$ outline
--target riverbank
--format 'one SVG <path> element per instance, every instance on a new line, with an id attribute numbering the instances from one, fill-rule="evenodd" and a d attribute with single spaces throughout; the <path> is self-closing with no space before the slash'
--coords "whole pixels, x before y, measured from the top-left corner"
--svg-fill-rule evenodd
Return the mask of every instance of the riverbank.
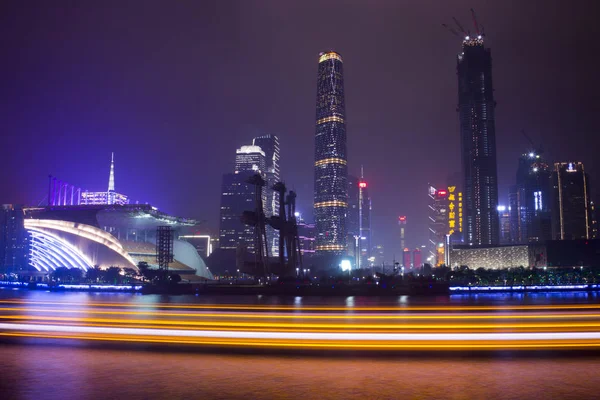
<path id="1" fill-rule="evenodd" d="M 277 285 L 227 284 L 218 283 L 162 285 L 120 285 L 98 284 L 52 284 L 40 282 L 26 282 L 0 281 L 0 288 L 13 288 L 61 292 L 65 291 L 98 292 L 127 292 L 147 294 L 192 295 L 215 295 L 219 296 L 240 295 L 295 296 L 364 296 L 368 297 L 413 295 L 422 296 L 434 296 L 458 294 L 500 293 L 523 292 L 563 292 L 567 291 L 580 292 L 600 291 L 600 284 L 544 285 L 483 286 L 450 286 L 446 283 L 434 282 L 418 282 L 401 285 L 353 284 L 331 284 L 301 285 L 289 284 Z"/>
<path id="2" fill-rule="evenodd" d="M 490 293 L 513 292 L 541 292 L 564 291 L 600 291 L 600 284 L 570 284 L 568 285 L 525 285 L 503 286 L 453 286 L 449 287 L 450 293 L 453 294 L 478 293 Z"/>

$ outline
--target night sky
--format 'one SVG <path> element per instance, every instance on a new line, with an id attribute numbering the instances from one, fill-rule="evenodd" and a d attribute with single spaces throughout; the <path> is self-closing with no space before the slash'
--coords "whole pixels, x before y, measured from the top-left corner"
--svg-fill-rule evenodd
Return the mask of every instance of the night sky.
<path id="1" fill-rule="evenodd" d="M 467 29 L 473 30 L 469 10 L 473 6 L 487 35 L 486 45 L 492 48 L 500 193 L 500 203 L 505 205 L 509 185 L 513 183 L 519 154 L 531 147 L 521 133 L 522 128 L 545 149 L 545 157 L 551 161 L 581 160 L 591 176 L 594 199 L 600 196 L 600 160 L 597 156 L 598 115 L 600 107 L 598 68 L 599 11 L 595 1 L 396 1 L 176 1 L 3 1 L 0 5 L 0 127 L 2 134 L 0 203 L 39 204 L 46 195 L 48 173 L 88 190 L 106 190 L 111 150 L 115 152 L 117 191 L 177 215 L 205 220 L 206 228 L 218 233 L 221 174 L 233 171 L 235 149 L 257 135 L 269 133 L 279 135 L 282 147 L 282 174 L 288 186 L 298 191 L 299 210 L 312 215 L 316 81 L 318 52 L 332 48 L 344 57 L 349 171 L 358 174 L 362 163 L 372 196 L 374 243 L 384 243 L 389 260 L 398 249 L 397 215 L 408 215 L 408 244 L 415 246 L 427 242 L 426 184 L 445 185 L 448 175 L 461 171 L 457 106 L 456 57 L 462 42 L 440 26 L 457 17 Z"/>

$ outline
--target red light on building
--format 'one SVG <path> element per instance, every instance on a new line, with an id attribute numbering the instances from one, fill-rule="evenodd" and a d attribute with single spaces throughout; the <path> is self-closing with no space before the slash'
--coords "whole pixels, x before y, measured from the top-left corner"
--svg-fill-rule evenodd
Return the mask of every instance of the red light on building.
<path id="1" fill-rule="evenodd" d="M 404 222 L 406 221 L 407 217 L 405 216 L 399 216 L 399 221 Z"/>
<path id="2" fill-rule="evenodd" d="M 447 195 L 447 191 L 445 190 L 438 190 L 437 193 L 438 197 L 443 197 Z"/>
<path id="3" fill-rule="evenodd" d="M 361 188 L 365 188 L 367 187 L 367 183 L 363 181 L 359 182 L 359 187 Z"/>

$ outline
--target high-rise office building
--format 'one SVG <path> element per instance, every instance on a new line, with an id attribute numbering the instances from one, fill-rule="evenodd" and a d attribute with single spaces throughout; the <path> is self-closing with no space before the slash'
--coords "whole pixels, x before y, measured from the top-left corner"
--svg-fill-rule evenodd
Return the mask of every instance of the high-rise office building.
<path id="1" fill-rule="evenodd" d="M 353 176 L 348 176 L 348 209 L 346 222 L 348 243 L 348 255 L 355 257 L 356 263 L 356 268 L 363 268 L 369 266 L 369 260 L 371 257 L 372 248 L 371 225 L 371 201 L 368 191 L 368 185 L 361 172 L 361 178 L 357 178 Z"/>
<path id="2" fill-rule="evenodd" d="M 358 260 L 359 256 L 358 251 L 358 245 L 357 243 L 360 236 L 360 224 L 359 201 L 359 180 L 356 176 L 348 175 L 348 203 L 346 219 L 347 245 L 347 252 L 348 256 L 355 258 L 355 264 L 358 269 Z"/>
<path id="3" fill-rule="evenodd" d="M 551 205 L 552 189 L 551 172 L 549 167 L 537 152 L 529 152 L 522 155 L 519 159 L 519 164 L 516 176 L 516 184 L 510 187 L 509 200 L 511 240 L 515 243 L 542 242 L 551 239 Z"/>
<path id="4" fill-rule="evenodd" d="M 497 208 L 499 214 L 500 236 L 500 244 L 508 244 L 512 243 L 511 234 L 511 227 L 510 220 L 511 222 L 510 213 L 510 208 L 504 205 L 499 205 Z"/>
<path id="5" fill-rule="evenodd" d="M 299 242 L 300 252 L 303 258 L 303 263 L 310 266 L 310 259 L 315 253 L 315 225 L 304 221 L 300 219 L 297 224 Z"/>
<path id="6" fill-rule="evenodd" d="M 27 268 L 29 263 L 28 259 L 29 255 L 29 237 L 24 226 L 24 213 L 22 207 L 9 204 L 3 204 L 0 209 L 0 264 L 1 272 L 17 272 Z"/>
<path id="7" fill-rule="evenodd" d="M 377 266 L 383 265 L 385 261 L 385 255 L 384 246 L 380 244 L 378 244 L 373 246 L 372 251 L 372 256 L 373 264 Z"/>
<path id="8" fill-rule="evenodd" d="M 495 127 L 495 105 L 492 81 L 492 61 L 490 49 L 484 47 L 483 35 L 465 36 L 462 45 L 462 50 L 457 59 L 458 91 L 458 106 L 461 136 L 462 162 L 464 182 L 465 243 L 476 245 L 496 245 L 499 241 L 498 216 L 497 212 L 498 194 Z"/>
<path id="9" fill-rule="evenodd" d="M 360 232 L 359 249 L 360 267 L 363 268 L 369 266 L 369 258 L 371 258 L 372 237 L 371 228 L 371 200 L 369 196 L 367 183 L 362 176 L 358 184 L 359 190 L 359 228 Z"/>
<path id="10" fill-rule="evenodd" d="M 317 235 L 316 240 L 316 250 L 319 255 L 341 255 L 345 253 L 347 237 L 346 228 L 346 216 L 348 203 L 345 104 L 344 95 L 343 64 L 342 57 L 336 52 L 330 51 L 319 54 L 317 84 L 316 117 L 315 154 L 314 216 Z"/>
<path id="11" fill-rule="evenodd" d="M 245 145 L 236 150 L 235 163 L 235 173 L 223 174 L 221 197 L 219 243 L 221 249 L 236 249 L 241 246 L 246 248 L 249 252 L 253 253 L 257 247 L 256 240 L 255 227 L 244 224 L 241 220 L 242 215 L 244 211 L 252 211 L 256 210 L 255 197 L 255 190 L 261 190 L 263 209 L 266 208 L 268 187 L 265 185 L 262 189 L 247 182 L 254 174 L 259 174 L 267 180 L 265 153 L 258 145 Z"/>
<path id="12" fill-rule="evenodd" d="M 428 202 L 429 222 L 428 226 L 429 232 L 429 242 L 428 261 L 433 265 L 440 265 L 444 263 L 443 254 L 441 260 L 438 260 L 438 248 L 440 244 L 444 247 L 446 235 L 449 233 L 448 220 L 448 191 L 445 189 L 437 189 L 429 184 L 428 191 Z"/>
<path id="13" fill-rule="evenodd" d="M 275 135 L 268 134 L 254 138 L 253 143 L 254 146 L 259 146 L 265 155 L 266 182 L 267 184 L 265 188 L 266 194 L 266 202 L 264 206 L 265 215 L 268 217 L 275 215 L 279 215 L 279 194 L 271 189 L 274 184 L 281 181 L 280 170 L 280 155 L 279 138 Z M 267 239 L 270 245 L 270 255 L 279 256 L 279 233 L 269 225 L 266 227 Z"/>
<path id="14" fill-rule="evenodd" d="M 423 265 L 422 258 L 422 254 L 420 249 L 417 248 L 413 250 L 413 264 L 414 268 L 421 268 Z"/>
<path id="15" fill-rule="evenodd" d="M 564 240 L 583 239 L 591 239 L 591 227 L 589 178 L 581 162 L 562 162 L 554 164 L 554 170 L 552 175 L 553 181 L 554 200 L 552 210 L 552 229 L 554 239 Z"/>
<path id="16" fill-rule="evenodd" d="M 244 211 L 253 211 L 255 208 L 255 186 L 248 183 L 247 180 L 255 174 L 253 171 L 240 171 L 236 173 L 223 174 L 221 195 L 220 216 L 219 247 L 222 249 L 236 249 L 241 246 L 246 248 L 249 252 L 253 253 L 256 245 L 254 227 L 245 224 L 240 220 Z"/>
<path id="17" fill-rule="evenodd" d="M 262 148 L 256 145 L 245 145 L 236 150 L 235 167 L 235 172 L 244 171 L 254 171 L 255 173 L 259 173 L 266 176 L 266 159 L 265 153 Z"/>
<path id="18" fill-rule="evenodd" d="M 399 239 L 400 243 L 400 252 L 403 252 L 406 247 L 406 235 L 407 217 L 403 215 L 398 217 L 398 223 L 400 230 L 400 235 Z"/>
<path id="19" fill-rule="evenodd" d="M 412 261 L 411 252 L 409 248 L 405 248 L 404 247 L 402 255 L 403 254 L 401 266 L 408 272 L 412 267 L 413 266 Z"/>

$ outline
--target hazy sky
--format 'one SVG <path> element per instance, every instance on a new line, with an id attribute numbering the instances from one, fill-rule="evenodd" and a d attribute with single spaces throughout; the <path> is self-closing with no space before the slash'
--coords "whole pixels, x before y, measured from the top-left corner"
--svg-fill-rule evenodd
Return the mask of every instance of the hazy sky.
<path id="1" fill-rule="evenodd" d="M 531 147 L 520 132 L 524 128 L 536 143 L 542 143 L 549 160 L 581 160 L 592 177 L 594 195 L 600 195 L 600 162 L 595 141 L 599 132 L 598 11 L 597 1 L 432 1 L 279 1 L 55 1 L 4 1 L 0 3 L 0 99 L 0 128 L 2 132 L 1 202 L 37 204 L 46 196 L 48 173 L 88 190 L 106 190 L 111 150 L 115 152 L 117 190 L 141 202 L 148 202 L 170 213 L 205 220 L 207 228 L 217 233 L 221 174 L 233 170 L 234 150 L 257 134 L 279 134 L 282 147 L 282 174 L 288 186 L 297 189 L 300 209 L 312 214 L 316 83 L 318 52 L 329 49 L 339 51 L 344 58 L 349 164 L 349 172 L 357 174 L 363 164 L 372 196 L 374 242 L 386 245 L 391 260 L 397 234 L 397 215 L 408 215 L 408 244 L 415 246 L 427 242 L 426 184 L 445 185 L 448 175 L 460 171 L 460 156 L 457 105 L 456 58 L 461 42 L 440 26 L 457 17 L 467 29 L 472 29 L 469 8 L 474 7 L 487 35 L 486 45 L 492 48 L 500 190 L 500 203 L 506 203 L 507 188 L 514 180 L 518 155 Z"/>

